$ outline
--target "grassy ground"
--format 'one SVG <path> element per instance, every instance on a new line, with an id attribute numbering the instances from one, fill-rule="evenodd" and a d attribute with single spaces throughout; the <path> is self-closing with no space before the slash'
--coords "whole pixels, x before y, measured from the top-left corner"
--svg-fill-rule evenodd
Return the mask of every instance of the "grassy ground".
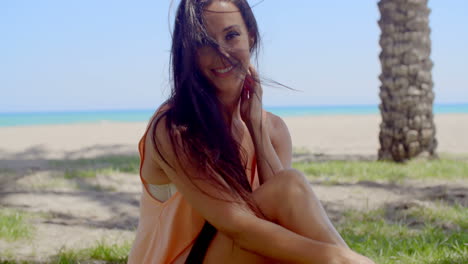
<path id="1" fill-rule="evenodd" d="M 6 209 L 2 208 L 0 211 L 0 239 L 8 241 L 14 241 L 20 239 L 26 239 L 31 237 L 34 231 L 33 227 L 27 223 L 26 219 L 29 215 L 26 213 L 21 211 L 15 210 Z"/>
<path id="2" fill-rule="evenodd" d="M 387 264 L 394 263 L 431 263 L 435 264 L 450 263 L 467 263 L 468 259 L 468 252 L 467 248 L 468 238 L 466 226 L 466 219 L 468 219 L 468 214 L 466 208 L 450 208 L 457 212 L 453 216 L 448 218 L 444 217 L 434 218 L 431 213 L 427 214 L 416 211 L 412 212 L 408 212 L 410 216 L 419 220 L 420 225 L 413 225 L 410 221 L 406 221 L 408 216 L 403 216 L 395 221 L 389 221 L 384 214 L 388 213 L 384 210 L 376 210 L 365 213 L 352 211 L 346 212 L 344 217 L 337 226 L 338 230 L 351 248 L 363 254 L 372 258 L 377 263 Z M 449 228 L 443 227 L 448 222 L 454 225 Z"/>
<path id="3" fill-rule="evenodd" d="M 95 245 L 89 248 L 79 250 L 67 249 L 63 248 L 54 256 L 46 263 L 57 264 L 95 263 L 113 263 L 111 264 L 123 263 L 121 264 L 127 263 L 128 253 L 131 247 L 131 242 L 129 241 L 123 244 L 108 244 L 103 242 L 99 242 Z M 8 260 L 0 260 L 0 264 L 25 264 L 31 262 L 25 261 L 16 261 L 11 258 Z"/>
<path id="4" fill-rule="evenodd" d="M 460 160 L 444 159 L 430 161 L 418 160 L 411 161 L 404 164 L 397 164 L 389 162 L 374 162 L 366 161 L 358 162 L 334 161 L 319 163 L 295 163 L 293 167 L 305 173 L 310 180 L 318 180 L 332 183 L 335 182 L 339 183 L 363 181 L 377 181 L 401 183 L 405 180 L 419 180 L 438 179 L 443 180 L 468 179 L 468 162 Z"/>
<path id="5" fill-rule="evenodd" d="M 437 264 L 468 263 L 468 209 L 460 204 L 450 204 L 440 200 L 435 206 L 407 205 L 397 210 L 391 207 L 371 211 L 364 213 L 350 210 L 344 213 L 342 218 L 337 224 L 337 228 L 350 247 L 382 264 L 393 263 L 426 263 Z M 468 162 L 463 160 L 447 159 L 430 161 L 417 160 L 402 164 L 396 164 L 388 162 L 356 162 L 334 161 L 319 163 L 296 163 L 292 166 L 306 173 L 309 180 L 319 182 L 323 184 L 336 184 L 365 181 L 401 184 L 408 180 L 439 180 L 448 182 L 454 180 L 468 180 Z"/>
<path id="6" fill-rule="evenodd" d="M 108 244 L 104 242 L 100 242 L 92 247 L 80 250 L 62 249 L 57 255 L 52 258 L 51 263 L 56 264 L 65 264 L 84 263 L 92 261 L 101 261 L 105 263 L 126 263 L 127 259 L 128 253 L 131 247 L 131 242 L 127 242 L 123 244 Z"/>
<path id="7" fill-rule="evenodd" d="M 139 162 L 140 160 L 138 156 L 105 156 L 100 158 L 90 159 L 64 160 L 50 160 L 49 163 L 51 167 L 59 169 L 66 169 L 70 173 L 69 177 L 75 177 L 76 172 L 81 175 L 87 177 L 92 177 L 96 175 L 96 172 L 102 171 L 106 171 L 110 172 L 115 171 L 131 173 L 138 173 L 139 169 Z M 81 172 L 85 172 L 84 174 Z"/>
<path id="8" fill-rule="evenodd" d="M 426 263 L 433 264 L 468 263 L 468 209 L 459 203 L 448 203 L 442 199 L 432 204 L 406 204 L 402 206 L 389 206 L 366 212 L 352 210 L 344 211 L 336 226 L 351 248 L 374 259 L 378 263 Z M 295 163 L 294 167 L 306 173 L 309 180 L 323 184 L 353 183 L 363 181 L 392 183 L 403 186 L 407 180 L 422 181 L 430 180 L 451 181 L 468 181 L 468 161 L 461 159 L 444 158 L 439 160 L 427 161 L 417 160 L 402 164 L 383 162 L 345 162 L 333 161 L 317 163 Z M 94 178 L 103 173 L 107 174 L 118 172 L 138 173 L 139 163 L 138 157 L 125 157 L 116 156 L 96 159 L 85 159 L 69 161 L 50 161 L 50 166 L 64 172 L 64 178 L 68 180 Z M 101 242 L 88 248 L 79 250 L 69 249 L 62 249 L 52 258 L 50 263 L 125 263 L 131 244 L 128 240 L 125 244 L 108 244 Z M 28 222 L 28 215 L 20 211 L 0 209 L 0 239 L 8 241 L 26 241 L 34 234 L 34 230 Z M 15 262 L 14 257 L 3 255 L 0 251 L 0 264 L 26 262 Z"/>

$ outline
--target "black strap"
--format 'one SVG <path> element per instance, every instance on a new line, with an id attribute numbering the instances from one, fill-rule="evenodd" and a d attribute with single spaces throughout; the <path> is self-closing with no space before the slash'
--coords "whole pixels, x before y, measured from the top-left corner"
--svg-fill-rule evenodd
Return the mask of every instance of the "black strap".
<path id="1" fill-rule="evenodd" d="M 205 222 L 204 226 L 196 239 L 192 248 L 184 264 L 202 264 L 209 246 L 211 242 L 216 234 L 217 230 L 209 222 Z"/>

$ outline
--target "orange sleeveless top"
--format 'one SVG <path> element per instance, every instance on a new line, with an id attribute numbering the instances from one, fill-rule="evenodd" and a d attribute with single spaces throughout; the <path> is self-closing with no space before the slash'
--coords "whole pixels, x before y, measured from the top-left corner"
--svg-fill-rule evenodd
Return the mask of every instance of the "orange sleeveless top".
<path id="1" fill-rule="evenodd" d="M 201 215 L 196 212 L 186 200 L 181 193 L 177 192 L 170 197 L 167 201 L 162 202 L 154 198 L 149 192 L 147 188 L 146 183 L 141 174 L 144 159 L 146 135 L 154 119 L 159 112 L 159 109 L 150 121 L 143 136 L 139 142 L 140 166 L 140 178 L 142 182 L 142 192 L 140 202 L 140 217 L 135 239 L 128 260 L 128 264 L 137 264 L 150 263 L 154 264 L 179 263 L 184 263 L 192 247 L 197 236 L 200 232 L 205 221 Z M 256 161 L 254 157 L 252 164 L 252 169 L 249 181 L 254 191 L 259 185 L 258 174 L 256 168 Z"/>

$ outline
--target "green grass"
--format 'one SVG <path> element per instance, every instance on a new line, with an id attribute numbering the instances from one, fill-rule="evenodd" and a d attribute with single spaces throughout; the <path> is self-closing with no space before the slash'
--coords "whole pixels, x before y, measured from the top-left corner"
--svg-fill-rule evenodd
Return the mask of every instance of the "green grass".
<path id="1" fill-rule="evenodd" d="M 53 169 L 62 170 L 64 171 L 64 178 L 68 180 L 78 180 L 78 188 L 83 187 L 83 182 L 80 180 L 94 179 L 98 177 L 98 175 L 110 175 L 121 172 L 139 174 L 139 168 L 140 158 L 137 156 L 104 156 L 99 158 L 87 159 L 63 160 L 50 160 L 49 164 Z M 111 187 L 103 187 L 99 185 L 95 185 L 91 184 L 84 184 L 86 188 L 98 191 L 115 191 L 115 188 Z"/>
<path id="2" fill-rule="evenodd" d="M 131 248 L 131 243 L 127 242 L 122 244 L 113 244 L 109 245 L 101 241 L 99 242 L 93 247 L 80 250 L 76 250 L 64 249 L 60 250 L 58 254 L 54 256 L 51 263 L 58 264 L 85 263 L 96 261 L 103 261 L 106 263 L 127 263 L 128 254 Z"/>
<path id="3" fill-rule="evenodd" d="M 132 243 L 128 241 L 121 244 L 108 244 L 102 241 L 100 241 L 92 247 L 78 250 L 63 248 L 46 263 L 59 264 L 93 263 L 102 263 L 123 264 L 127 263 L 128 257 Z M 29 263 L 28 261 L 14 260 L 14 256 L 0 255 L 0 264 L 8 264 Z"/>
<path id="4" fill-rule="evenodd" d="M 385 219 L 385 210 L 381 209 L 372 211 L 366 213 L 354 211 L 349 211 L 344 214 L 344 218 L 337 224 L 337 228 L 350 247 L 358 252 L 371 258 L 377 263 L 381 264 L 400 263 L 412 264 L 421 263 L 431 263 L 435 264 L 452 263 L 467 263 L 468 259 L 468 234 L 466 230 L 460 231 L 448 230 L 444 230 L 438 227 L 437 222 L 445 221 L 442 211 L 439 218 L 430 216 L 431 221 L 426 222 L 422 227 L 416 228 L 409 227 L 403 219 L 401 222 L 389 221 Z M 421 221 L 425 221 L 428 217 L 416 213 L 415 217 L 421 217 Z M 462 208 L 456 208 L 452 210 L 456 210 L 462 211 Z"/>
<path id="5" fill-rule="evenodd" d="M 70 179 L 63 176 L 65 174 L 53 172 L 52 176 L 50 179 L 43 181 L 45 180 L 39 180 L 35 181 L 32 183 L 23 184 L 23 186 L 32 190 L 36 191 L 40 191 L 53 189 L 62 188 L 70 188 L 75 189 L 76 187 L 76 183 L 67 180 Z"/>
<path id="6" fill-rule="evenodd" d="M 0 257 L 0 264 L 29 264 L 32 263 L 27 261 L 23 261 L 7 260 L 2 260 Z"/>
<path id="7" fill-rule="evenodd" d="M 129 252 L 131 248 L 131 242 L 124 243 L 123 245 L 113 245 L 109 246 L 102 242 L 100 242 L 93 248 L 89 250 L 91 259 L 102 260 L 115 263 L 126 263 Z"/>
<path id="8" fill-rule="evenodd" d="M 66 179 L 89 178 L 96 178 L 97 174 L 97 171 L 95 170 L 66 170 L 64 174 L 64 178 Z"/>
<path id="9" fill-rule="evenodd" d="M 79 180 L 75 182 L 75 187 L 80 189 L 84 188 L 89 190 L 98 191 L 116 191 L 116 188 L 107 186 L 103 186 L 99 184 L 90 183 L 85 180 L 89 179 L 93 179 L 97 178 L 98 174 L 103 175 L 110 175 L 114 173 L 118 173 L 119 171 L 114 170 L 110 168 L 103 168 L 101 169 L 90 169 L 78 170 L 80 169 L 66 170 L 64 173 L 64 178 L 68 180 Z"/>
<path id="10" fill-rule="evenodd" d="M 462 160 L 442 159 L 429 161 L 417 160 L 411 161 L 404 164 L 399 164 L 388 162 L 378 162 L 358 161 L 354 162 L 344 161 L 332 161 L 320 163 L 294 163 L 293 167 L 305 173 L 310 180 L 319 180 L 333 184 L 339 182 L 377 181 L 394 182 L 398 183 L 408 179 L 412 180 L 427 179 L 442 179 L 446 180 L 463 179 L 468 179 L 468 162 Z"/>
<path id="11" fill-rule="evenodd" d="M 90 159 L 61 160 L 50 160 L 49 165 L 55 169 L 64 170 L 64 179 L 81 179 L 96 178 L 98 174 L 105 174 L 109 175 L 115 173 L 122 172 L 139 174 L 139 168 L 140 158 L 137 156 L 106 156 Z"/>
<path id="12" fill-rule="evenodd" d="M 104 156 L 100 157 L 91 159 L 61 160 L 50 160 L 49 163 L 50 166 L 60 169 L 67 169 L 69 170 L 78 169 L 82 170 L 83 168 L 91 170 L 109 170 L 130 173 L 139 173 L 139 164 L 140 160 L 139 156 Z"/>
<path id="13" fill-rule="evenodd" d="M 79 263 L 79 261 L 84 257 L 79 255 L 79 252 L 71 250 L 63 249 L 62 248 L 56 256 L 55 255 L 51 263 L 56 264 L 72 264 Z"/>
<path id="14" fill-rule="evenodd" d="M 30 238 L 32 236 L 34 229 L 31 225 L 27 223 L 28 214 L 17 210 L 5 209 L 0 209 L 0 239 L 11 241 L 22 239 Z"/>
<path id="15" fill-rule="evenodd" d="M 465 232 L 468 232 L 468 208 L 462 206 L 457 204 L 453 206 L 448 206 L 442 202 L 438 202 L 435 206 L 431 207 L 423 207 L 419 206 L 408 208 L 408 209 L 398 213 L 398 217 L 404 219 L 413 220 L 419 220 L 425 224 L 429 224 L 437 228 L 446 229 L 465 230 Z"/>

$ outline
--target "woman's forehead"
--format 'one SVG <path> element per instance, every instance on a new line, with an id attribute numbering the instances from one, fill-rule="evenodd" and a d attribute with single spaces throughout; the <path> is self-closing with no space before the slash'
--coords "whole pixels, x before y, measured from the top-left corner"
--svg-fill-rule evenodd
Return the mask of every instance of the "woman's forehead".
<path id="1" fill-rule="evenodd" d="M 205 11 L 215 13 L 223 12 L 228 13 L 234 12 L 239 12 L 239 10 L 237 6 L 233 3 L 231 1 L 223 0 L 214 0 L 208 5 L 204 8 Z"/>
<path id="2" fill-rule="evenodd" d="M 210 5 L 205 8 L 203 14 L 205 22 L 208 32 L 212 33 L 216 33 L 223 30 L 228 27 L 233 26 L 238 26 L 240 27 L 244 25 L 243 19 L 239 9 L 232 2 L 228 1 L 213 1 Z"/>

